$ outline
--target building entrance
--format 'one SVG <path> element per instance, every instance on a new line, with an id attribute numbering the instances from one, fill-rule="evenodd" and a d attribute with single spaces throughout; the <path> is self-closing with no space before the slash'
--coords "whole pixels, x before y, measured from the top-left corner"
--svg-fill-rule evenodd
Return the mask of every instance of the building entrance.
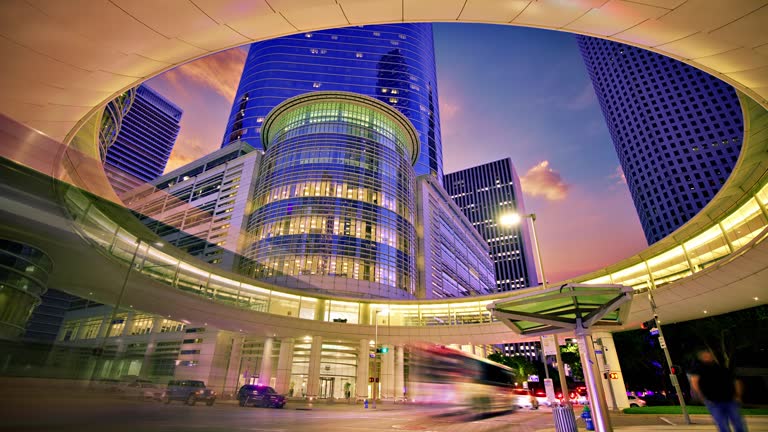
<path id="1" fill-rule="evenodd" d="M 320 377 L 320 385 L 319 398 L 322 399 L 333 398 L 334 394 L 335 377 Z"/>

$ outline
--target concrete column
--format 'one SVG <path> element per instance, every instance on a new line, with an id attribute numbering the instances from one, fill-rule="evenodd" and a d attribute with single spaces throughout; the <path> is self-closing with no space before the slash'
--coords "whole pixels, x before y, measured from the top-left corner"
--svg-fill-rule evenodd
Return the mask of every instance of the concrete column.
<path id="1" fill-rule="evenodd" d="M 359 343 L 357 367 L 355 392 L 356 400 L 368 399 L 368 388 L 370 372 L 370 367 L 369 360 L 370 362 L 369 352 L 370 354 L 369 341 L 366 339 L 361 339 Z"/>
<path id="2" fill-rule="evenodd" d="M 392 399 L 396 396 L 395 385 L 395 354 L 393 351 L 391 346 L 385 345 L 390 349 L 388 353 L 384 354 L 380 354 L 380 360 L 382 364 L 381 376 L 380 380 L 381 386 L 381 399 Z"/>
<path id="3" fill-rule="evenodd" d="M 404 349 L 402 345 L 395 346 L 394 360 L 395 378 L 394 376 L 395 394 L 395 398 L 399 398 L 405 395 L 404 366 Z"/>
<path id="4" fill-rule="evenodd" d="M 286 338 L 281 340 L 277 370 L 277 376 L 275 390 L 280 394 L 288 394 L 290 387 L 290 381 L 293 361 L 294 347 L 294 339 Z"/>
<path id="5" fill-rule="evenodd" d="M 133 321 L 135 313 L 133 312 L 128 312 L 125 319 L 124 320 L 124 326 L 122 330 L 121 334 L 122 338 L 130 335 L 130 331 L 133 324 Z"/>
<path id="6" fill-rule="evenodd" d="M 240 370 L 242 363 L 242 349 L 245 337 L 241 335 L 234 335 L 231 339 L 231 344 L 224 382 L 221 389 L 221 393 L 236 393 L 240 386 L 240 379 L 242 375 L 242 371 Z"/>
<path id="7" fill-rule="evenodd" d="M 310 352 L 307 389 L 307 397 L 310 399 L 316 399 L 319 394 L 322 348 L 322 336 L 313 336 L 312 340 L 312 344 Z"/>
<path id="8" fill-rule="evenodd" d="M 599 373 L 597 367 L 597 359 L 594 350 L 593 339 L 586 329 L 580 328 L 580 320 L 577 319 L 577 328 L 576 333 L 585 381 L 587 388 L 592 418 L 597 432 L 612 432 L 613 430 L 606 405 L 606 400 L 603 386 L 599 379 Z"/>
<path id="9" fill-rule="evenodd" d="M 602 355 L 597 355 L 599 369 L 607 400 L 607 406 L 611 409 L 621 409 L 629 407 L 629 403 L 626 393 L 626 388 L 613 338 L 610 332 L 601 331 L 593 333 L 593 338 L 596 343 L 596 349 L 602 351 Z M 617 379 L 610 379 L 610 373 L 617 373 Z M 607 379 L 604 377 L 608 375 Z"/>
<path id="10" fill-rule="evenodd" d="M 258 382 L 259 384 L 269 386 L 272 373 L 272 355 L 274 338 L 266 338 L 264 342 L 261 363 L 259 371 L 259 377 Z"/>
<path id="11" fill-rule="evenodd" d="M 162 324 L 164 318 L 160 317 L 155 317 L 149 334 L 147 346 L 140 371 L 140 377 L 145 378 L 149 376 L 152 364 L 153 364 L 152 358 L 156 349 L 157 341 L 157 336 L 160 332 Z"/>

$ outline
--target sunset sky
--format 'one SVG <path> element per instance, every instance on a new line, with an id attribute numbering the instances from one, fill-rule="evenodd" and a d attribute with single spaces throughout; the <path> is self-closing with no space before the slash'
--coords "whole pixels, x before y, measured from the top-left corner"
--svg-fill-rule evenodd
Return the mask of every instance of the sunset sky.
<path id="1" fill-rule="evenodd" d="M 537 213 L 537 227 L 547 279 L 554 282 L 600 268 L 638 252 L 647 246 L 598 103 L 573 36 L 567 33 L 505 26 L 462 24 L 434 24 L 444 164 L 447 173 L 510 156 L 521 179 L 527 211 Z M 180 133 L 166 171 L 177 168 L 219 148 L 246 54 L 246 48 L 236 48 L 187 64 L 148 81 L 149 85 L 184 109 Z"/>

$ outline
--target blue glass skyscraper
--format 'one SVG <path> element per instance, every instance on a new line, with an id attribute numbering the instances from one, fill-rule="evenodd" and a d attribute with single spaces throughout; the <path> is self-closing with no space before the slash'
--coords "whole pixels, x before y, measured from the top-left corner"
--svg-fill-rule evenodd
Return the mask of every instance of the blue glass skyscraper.
<path id="1" fill-rule="evenodd" d="M 122 120 L 122 125 L 115 141 L 107 150 L 104 165 L 105 172 L 115 192 L 119 195 L 161 176 L 165 168 L 180 130 L 180 122 L 183 111 L 177 106 L 146 85 L 141 85 L 136 90 L 135 98 L 130 109 Z"/>
<path id="2" fill-rule="evenodd" d="M 417 130 L 420 143 L 419 158 L 415 166 L 416 175 L 430 174 L 442 181 L 442 153 L 432 28 L 431 24 L 395 24 L 354 27 L 304 33 L 251 44 L 225 133 L 222 147 L 240 139 L 257 148 L 261 147 L 260 134 L 263 121 L 272 108 L 289 98 L 312 91 L 346 91 L 376 98 L 396 108 L 410 120 Z"/>
<path id="3" fill-rule="evenodd" d="M 719 190 L 729 175 L 739 155 L 743 136 L 743 120 L 737 93 L 731 86 L 704 72 L 671 58 L 638 48 L 602 39 L 577 35 L 578 43 L 610 132 L 647 240 L 651 244 L 665 237 L 681 226 L 702 209 Z"/>

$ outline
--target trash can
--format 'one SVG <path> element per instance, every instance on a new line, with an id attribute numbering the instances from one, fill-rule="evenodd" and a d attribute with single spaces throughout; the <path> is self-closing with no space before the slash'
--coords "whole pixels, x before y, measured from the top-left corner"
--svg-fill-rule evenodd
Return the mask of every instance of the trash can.
<path id="1" fill-rule="evenodd" d="M 556 432 L 578 432 L 573 409 L 571 405 L 565 405 L 563 406 L 557 406 L 553 407 L 553 413 L 555 429 Z"/>

